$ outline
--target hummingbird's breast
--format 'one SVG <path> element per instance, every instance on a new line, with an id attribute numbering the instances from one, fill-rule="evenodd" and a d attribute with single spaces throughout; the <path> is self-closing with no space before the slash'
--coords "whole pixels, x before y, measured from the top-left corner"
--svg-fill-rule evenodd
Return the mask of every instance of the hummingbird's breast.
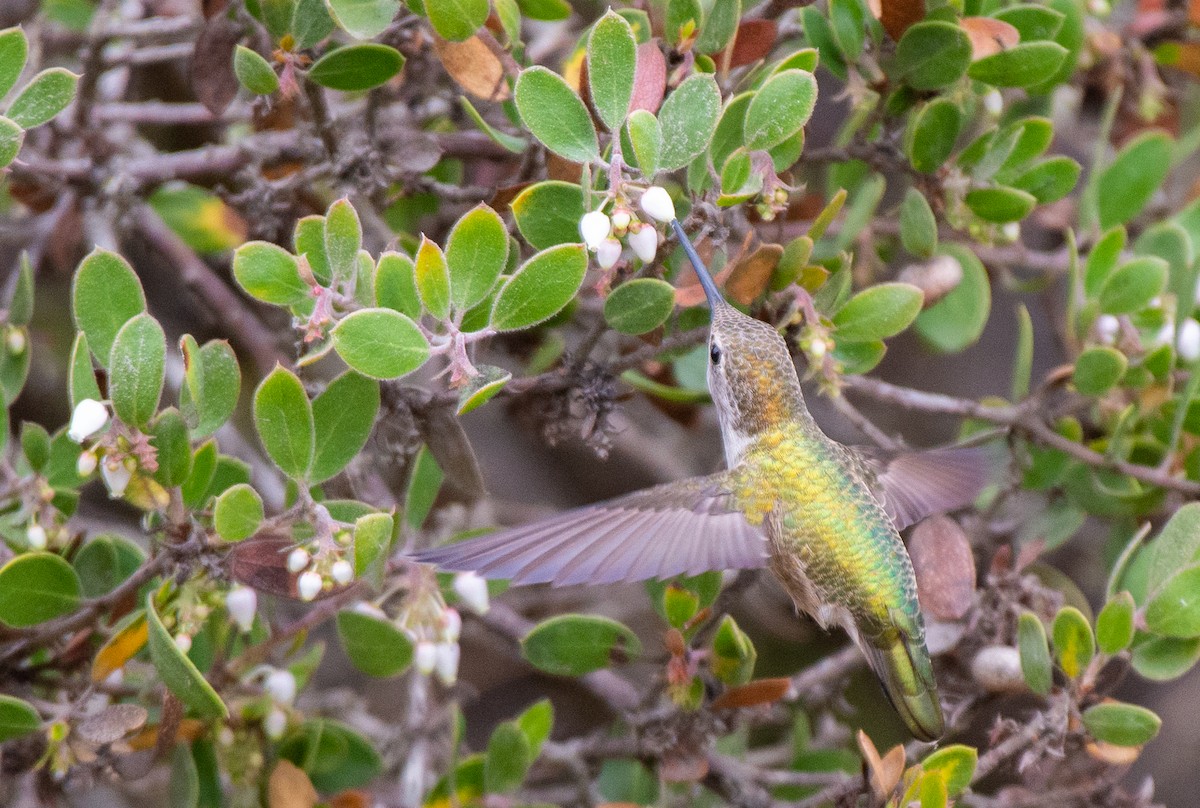
<path id="1" fill-rule="evenodd" d="M 834 623 L 871 635 L 887 631 L 896 612 L 919 621 L 915 577 L 905 547 L 881 505 L 845 459 L 841 450 L 813 426 L 798 425 L 762 434 L 746 452 L 734 475 L 738 482 L 738 495 L 751 522 L 764 525 L 771 544 L 771 567 L 799 607 L 826 625 Z"/>

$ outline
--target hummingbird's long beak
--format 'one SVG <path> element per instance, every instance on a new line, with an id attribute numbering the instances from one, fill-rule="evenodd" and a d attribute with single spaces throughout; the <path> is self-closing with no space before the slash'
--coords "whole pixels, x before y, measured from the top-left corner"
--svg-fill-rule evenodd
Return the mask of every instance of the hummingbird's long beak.
<path id="1" fill-rule="evenodd" d="M 718 308 L 727 304 L 716 285 L 714 280 L 695 250 L 690 240 L 677 219 L 672 219 L 671 225 L 688 258 L 692 265 L 705 293 L 711 311 L 715 314 Z"/>

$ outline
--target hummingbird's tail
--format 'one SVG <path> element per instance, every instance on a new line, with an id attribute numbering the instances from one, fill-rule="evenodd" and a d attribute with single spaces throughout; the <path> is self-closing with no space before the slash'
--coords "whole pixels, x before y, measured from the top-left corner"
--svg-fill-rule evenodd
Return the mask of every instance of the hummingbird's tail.
<path id="1" fill-rule="evenodd" d="M 875 639 L 861 638 L 859 643 L 872 669 L 880 681 L 886 695 L 913 735 L 922 741 L 935 741 L 943 735 L 945 729 L 944 720 L 929 655 L 919 631 L 914 638 L 901 629 L 894 629 Z"/>

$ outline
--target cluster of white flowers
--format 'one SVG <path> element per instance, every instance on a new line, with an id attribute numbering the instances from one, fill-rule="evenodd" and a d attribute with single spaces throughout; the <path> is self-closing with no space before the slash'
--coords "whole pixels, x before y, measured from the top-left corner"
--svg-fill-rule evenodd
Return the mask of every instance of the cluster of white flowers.
<path id="1" fill-rule="evenodd" d="M 611 269 L 621 258 L 623 247 L 621 239 L 625 239 L 632 251 L 641 261 L 648 263 L 656 257 L 659 241 L 659 233 L 651 222 L 638 220 L 630 209 L 622 203 L 614 208 L 611 218 L 600 209 L 584 214 L 579 223 L 580 232 L 586 247 L 595 253 L 598 265 L 604 269 Z M 669 222 L 675 218 L 674 204 L 667 191 L 659 186 L 652 186 L 643 193 L 640 202 L 641 209 L 652 219 L 659 222 Z"/>
<path id="2" fill-rule="evenodd" d="M 320 593 L 327 583 L 331 586 L 343 586 L 351 583 L 355 576 L 354 568 L 351 562 L 343 558 L 314 560 L 306 548 L 296 547 L 287 556 L 287 568 L 290 573 L 299 575 L 297 582 L 297 591 L 302 600 L 311 601 Z"/>
<path id="3" fill-rule="evenodd" d="M 98 468 L 111 497 L 116 498 L 123 496 L 136 468 L 136 460 L 132 457 L 109 454 L 96 445 L 83 448 L 77 462 L 77 473 L 82 477 L 88 477 Z M 102 402 L 94 399 L 83 399 L 74 407 L 68 429 L 68 437 L 74 442 L 82 444 L 100 432 L 110 420 L 109 408 Z"/>
<path id="4" fill-rule="evenodd" d="M 274 740 L 281 738 L 286 730 L 288 722 L 288 715 L 286 711 L 294 702 L 298 688 L 295 676 L 288 670 L 265 666 L 256 670 L 255 675 L 262 677 L 262 690 L 272 701 L 271 708 L 263 719 L 263 730 L 268 737 Z"/>

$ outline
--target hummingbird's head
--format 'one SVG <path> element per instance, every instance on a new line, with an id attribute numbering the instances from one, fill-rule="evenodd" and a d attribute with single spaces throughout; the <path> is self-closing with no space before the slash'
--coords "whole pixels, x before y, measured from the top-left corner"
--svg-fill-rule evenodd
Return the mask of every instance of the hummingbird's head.
<path id="1" fill-rule="evenodd" d="M 708 348 L 708 386 L 717 408 L 728 465 L 735 464 L 747 446 L 756 436 L 801 417 L 807 412 L 795 368 L 785 342 L 774 327 L 743 314 L 726 302 L 676 219 L 672 225 L 691 262 L 704 289 L 712 315 Z"/>

